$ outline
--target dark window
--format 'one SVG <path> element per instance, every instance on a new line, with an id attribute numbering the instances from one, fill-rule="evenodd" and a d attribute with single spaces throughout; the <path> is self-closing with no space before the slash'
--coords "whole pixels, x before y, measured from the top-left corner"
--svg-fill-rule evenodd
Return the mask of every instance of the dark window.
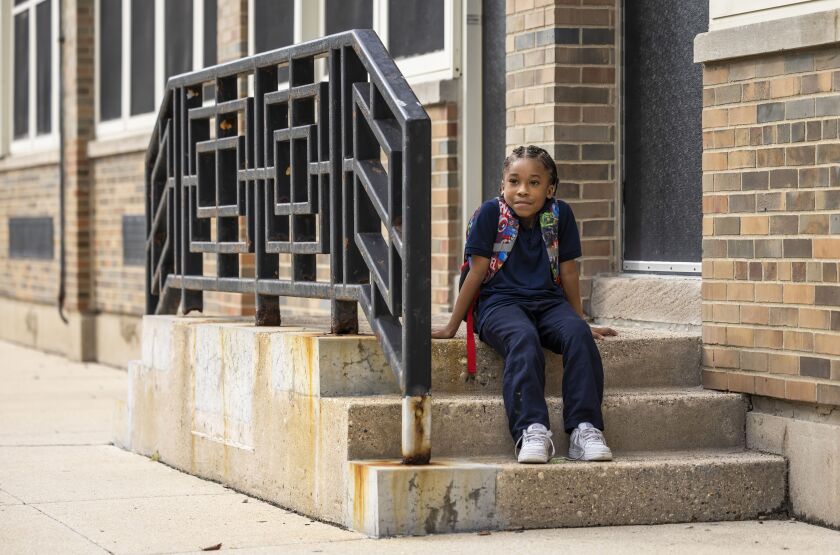
<path id="1" fill-rule="evenodd" d="M 36 6 L 36 129 L 38 134 L 48 134 L 51 130 L 52 104 L 51 100 L 52 56 L 51 0 L 46 0 Z"/>
<path id="2" fill-rule="evenodd" d="M 217 0 L 204 0 L 203 45 L 203 66 L 206 67 L 217 64 Z"/>
<path id="3" fill-rule="evenodd" d="M 168 0 L 165 5 L 165 78 L 193 70 L 193 0 Z"/>
<path id="4" fill-rule="evenodd" d="M 122 0 L 100 0 L 99 35 L 99 90 L 100 120 L 105 121 L 120 118 L 122 110 L 121 106 L 122 84 Z"/>
<path id="5" fill-rule="evenodd" d="M 294 40 L 294 0 L 254 0 L 254 37 L 255 53 L 271 50 L 293 44 Z M 288 82 L 288 68 L 283 67 L 278 70 L 278 82 Z"/>
<path id="6" fill-rule="evenodd" d="M 145 264 L 145 243 L 146 235 L 144 215 L 123 215 L 122 220 L 123 265 L 128 266 Z"/>
<path id="7" fill-rule="evenodd" d="M 325 33 L 328 35 L 352 29 L 367 28 L 372 28 L 373 24 L 373 13 L 372 0 L 326 0 L 325 5 Z"/>
<path id="8" fill-rule="evenodd" d="M 155 9 L 155 3 L 144 0 L 131 0 L 131 47 L 130 56 L 131 60 L 130 111 L 131 115 L 141 114 L 153 111 L 155 106 L 155 74 L 154 70 L 155 50 L 155 35 L 154 31 Z"/>
<path id="9" fill-rule="evenodd" d="M 393 58 L 401 58 L 439 51 L 444 49 L 444 0 L 430 0 L 423 2 L 417 2 L 413 0 L 390 0 L 388 14 L 388 38 L 389 52 Z"/>
<path id="10" fill-rule="evenodd" d="M 254 0 L 254 44 L 256 53 L 262 52 L 290 45 L 294 42 L 294 0 Z"/>
<path id="11" fill-rule="evenodd" d="M 16 15 L 14 19 L 14 99 L 13 103 L 14 109 L 14 115 L 13 134 L 14 138 L 27 137 L 29 130 L 29 12 L 25 11 Z"/>
<path id="12" fill-rule="evenodd" d="M 53 221 L 51 217 L 15 217 L 8 219 L 9 233 L 9 253 L 11 258 L 31 258 L 48 260 L 53 258 Z"/>

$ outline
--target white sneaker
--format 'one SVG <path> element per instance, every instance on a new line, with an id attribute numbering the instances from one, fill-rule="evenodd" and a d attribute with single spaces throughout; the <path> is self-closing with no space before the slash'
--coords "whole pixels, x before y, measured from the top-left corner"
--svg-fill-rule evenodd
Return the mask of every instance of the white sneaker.
<path id="1" fill-rule="evenodd" d="M 611 461 L 613 457 L 610 448 L 606 445 L 603 434 L 599 429 L 595 428 L 592 424 L 584 422 L 580 424 L 571 434 L 569 452 L 569 459 L 588 461 Z"/>
<path id="2" fill-rule="evenodd" d="M 519 463 L 546 463 L 555 455 L 555 449 L 551 439 L 552 433 L 542 424 L 535 423 L 530 425 L 522 434 L 515 447 L 515 453 Z"/>

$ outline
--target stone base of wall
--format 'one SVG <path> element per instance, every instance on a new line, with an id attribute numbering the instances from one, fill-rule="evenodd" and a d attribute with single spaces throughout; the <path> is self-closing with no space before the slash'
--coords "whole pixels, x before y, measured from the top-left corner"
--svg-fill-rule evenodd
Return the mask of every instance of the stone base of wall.
<path id="1" fill-rule="evenodd" d="M 127 369 L 129 361 L 138 359 L 140 355 L 140 348 L 142 325 L 142 316 L 138 315 L 108 314 L 100 314 L 95 317 L 95 360 L 100 363 Z"/>
<path id="2" fill-rule="evenodd" d="M 6 341 L 64 356 L 73 361 L 93 361 L 126 369 L 129 361 L 139 357 L 140 345 L 141 317 L 137 315 L 104 314 L 94 315 L 75 312 L 65 312 L 68 322 L 63 322 L 60 318 L 56 305 L 39 304 L 0 297 L 0 313 L 3 317 L 0 321 L 0 340 Z"/>
<path id="3" fill-rule="evenodd" d="M 65 312 L 69 323 L 64 323 L 60 318 L 56 305 L 39 304 L 7 298 L 0 298 L 0 314 L 4 314 L 0 321 L 0 339 L 45 351 L 62 355 L 74 361 L 90 361 L 95 359 L 95 347 L 94 332 L 95 321 L 93 316 L 74 312 Z"/>
<path id="4" fill-rule="evenodd" d="M 754 410 L 747 415 L 746 427 L 748 448 L 782 455 L 788 460 L 788 488 L 792 515 L 799 519 L 840 529 L 840 412 L 829 407 L 788 402 L 765 397 L 753 396 Z"/>

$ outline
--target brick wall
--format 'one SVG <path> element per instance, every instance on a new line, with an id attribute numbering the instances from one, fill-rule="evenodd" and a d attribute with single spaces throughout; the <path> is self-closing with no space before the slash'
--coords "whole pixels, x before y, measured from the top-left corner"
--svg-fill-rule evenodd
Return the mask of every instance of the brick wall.
<path id="1" fill-rule="evenodd" d="M 8 171 L 0 171 L 0 250 L 0 295 L 24 301 L 42 303 L 56 303 L 58 288 L 59 247 L 58 194 L 58 170 L 55 164 L 45 166 Z M 53 256 L 51 260 L 10 258 L 9 219 L 15 217 L 37 217 L 49 216 L 53 218 Z"/>
<path id="2" fill-rule="evenodd" d="M 125 314 L 143 315 L 145 304 L 144 266 L 123 265 L 123 252 L 122 222 L 124 215 L 143 215 L 145 210 L 144 197 L 144 153 L 111 156 L 97 159 L 93 164 L 93 204 L 92 217 L 94 233 L 93 239 L 95 307 L 97 311 Z"/>
<path id="3" fill-rule="evenodd" d="M 453 103 L 445 103 L 425 107 L 432 123 L 432 140 L 431 149 L 432 161 L 431 194 L 432 242 L 432 313 L 450 311 L 457 292 L 453 287 L 454 277 L 458 275 L 463 253 L 463 237 L 465 224 L 460 221 L 460 182 L 458 172 L 458 114 L 457 105 Z"/>
<path id="4" fill-rule="evenodd" d="M 821 404 L 840 404 L 840 231 L 840 58 L 840 47 L 707 64 L 704 68 L 703 155 L 703 295 L 704 386 L 713 388 Z"/>
<path id="5" fill-rule="evenodd" d="M 615 36 L 616 0 L 507 0 L 507 150 L 521 144 L 535 144 L 546 148 L 557 161 L 560 182 L 556 196 L 570 203 L 576 216 L 582 239 L 583 255 L 580 260 L 581 290 L 585 308 L 591 289 L 591 278 L 599 273 L 615 270 L 616 154 L 616 99 Z"/>

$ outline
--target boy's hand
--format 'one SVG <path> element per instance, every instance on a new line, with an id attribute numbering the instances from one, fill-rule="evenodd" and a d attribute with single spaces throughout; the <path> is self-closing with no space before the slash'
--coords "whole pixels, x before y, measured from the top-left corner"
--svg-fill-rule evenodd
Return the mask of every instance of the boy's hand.
<path id="1" fill-rule="evenodd" d="M 448 325 L 438 328 L 433 329 L 430 336 L 434 339 L 448 339 L 453 337 L 457 332 L 460 325 L 453 327 Z"/>
<path id="2" fill-rule="evenodd" d="M 597 340 L 601 340 L 608 336 L 616 336 L 618 335 L 616 331 L 610 328 L 606 327 L 599 327 L 591 326 L 591 330 L 593 338 Z"/>

